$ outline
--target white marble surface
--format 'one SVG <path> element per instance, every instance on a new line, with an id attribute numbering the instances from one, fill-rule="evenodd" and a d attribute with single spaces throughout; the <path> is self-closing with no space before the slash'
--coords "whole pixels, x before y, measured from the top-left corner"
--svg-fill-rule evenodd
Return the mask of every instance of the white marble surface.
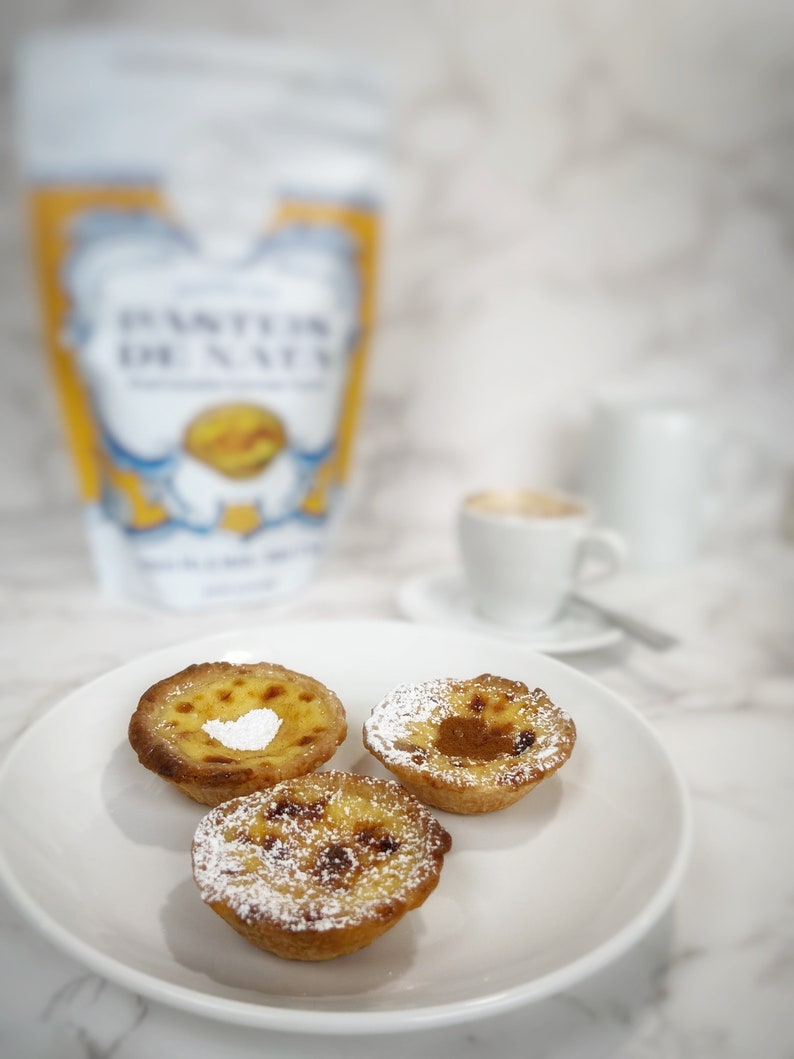
<path id="1" fill-rule="evenodd" d="M 658 928 L 618 962 L 565 994 L 489 1021 L 400 1038 L 302 1038 L 223 1026 L 172 1011 L 104 982 L 52 948 L 0 898 L 0 1038 L 9 1056 L 68 1056 L 224 1055 L 335 1056 L 396 1056 L 409 1047 L 415 1055 L 519 1056 L 530 1038 L 539 1056 L 639 1056 L 790 1056 L 794 1025 L 791 1009 L 793 860 L 790 833 L 794 768 L 790 754 L 794 684 L 791 637 L 794 554 L 775 545 L 762 544 L 738 561 L 729 555 L 707 555 L 693 568 L 661 575 L 627 576 L 611 587 L 610 599 L 680 635 L 680 646 L 662 656 L 632 645 L 569 659 L 624 696 L 650 719 L 687 778 L 694 804 L 695 845 L 677 902 Z M 78 520 L 72 511 L 54 508 L 45 516 L 19 513 L 4 519 L 3 683 L 0 746 L 7 748 L 28 723 L 70 689 L 147 649 L 250 621 L 342 616 L 393 617 L 393 592 L 405 574 L 431 559 L 432 549 L 417 540 L 400 540 L 386 552 L 364 549 L 354 529 L 314 586 L 301 598 L 276 610 L 177 618 L 104 602 L 93 587 Z"/>
<path id="2" fill-rule="evenodd" d="M 469 487 L 492 480 L 576 484 L 590 405 L 599 389 L 616 386 L 698 397 L 723 434 L 714 477 L 718 514 L 700 560 L 690 568 L 620 577 L 603 597 L 680 635 L 680 646 L 663 656 L 633 645 L 570 659 L 632 702 L 654 724 L 691 786 L 696 828 L 693 855 L 674 909 L 650 936 L 616 964 L 568 993 L 500 1018 L 402 1039 L 299 1038 L 239 1029 L 179 1014 L 102 981 L 45 943 L 0 896 L 0 1055 L 129 1059 L 147 1056 L 422 1056 L 679 1057 L 786 1059 L 794 1050 L 794 863 L 790 823 L 794 800 L 794 549 L 780 535 L 786 485 L 794 460 L 790 410 L 794 375 L 793 224 L 794 10 L 784 2 L 608 4 L 550 0 L 443 3 L 334 1 L 285 5 L 229 1 L 222 6 L 228 28 L 297 36 L 365 51 L 392 65 L 396 86 L 394 176 L 378 329 L 347 529 L 318 581 L 297 600 L 269 610 L 177 617 L 106 602 L 96 594 L 39 339 L 11 161 L 8 76 L 2 80 L 0 275 L 2 339 L 0 405 L 0 567 L 2 571 L 0 752 L 65 692 L 148 649 L 242 623 L 272 619 L 394 616 L 394 591 L 406 576 L 454 557 L 451 526 L 455 501 Z M 215 4 L 117 1 L 103 6 L 56 0 L 18 1 L 0 12 L 3 70 L 21 30 L 96 18 L 176 25 L 220 23 Z"/>

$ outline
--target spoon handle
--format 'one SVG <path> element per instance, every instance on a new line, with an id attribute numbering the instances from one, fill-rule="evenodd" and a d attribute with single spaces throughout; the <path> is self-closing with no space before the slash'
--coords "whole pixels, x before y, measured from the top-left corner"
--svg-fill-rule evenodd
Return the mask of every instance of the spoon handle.
<path id="1" fill-rule="evenodd" d="M 576 602 L 590 609 L 621 629 L 632 638 L 655 650 L 666 651 L 677 645 L 678 640 L 666 632 L 628 615 L 613 610 L 577 594 L 574 598 Z"/>

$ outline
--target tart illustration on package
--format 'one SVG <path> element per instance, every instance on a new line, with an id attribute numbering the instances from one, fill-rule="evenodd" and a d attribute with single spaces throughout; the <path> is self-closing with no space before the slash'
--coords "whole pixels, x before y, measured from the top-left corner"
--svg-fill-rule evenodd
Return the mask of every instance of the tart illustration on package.
<path id="1" fill-rule="evenodd" d="M 184 447 L 187 452 L 229 478 L 245 479 L 259 475 L 285 446 L 286 435 L 282 422 L 271 412 L 256 405 L 228 404 L 200 413 L 189 425 L 185 433 Z"/>
<path id="2" fill-rule="evenodd" d="M 377 76 L 334 57 L 201 35 L 178 37 L 98 31 L 33 37 L 22 53 L 17 94 L 22 168 L 28 185 L 32 235 L 49 355 L 87 515 L 89 535 L 101 581 L 112 592 L 179 609 L 265 601 L 293 593 L 310 579 L 341 515 L 373 321 L 378 232 L 383 176 L 384 96 Z"/>

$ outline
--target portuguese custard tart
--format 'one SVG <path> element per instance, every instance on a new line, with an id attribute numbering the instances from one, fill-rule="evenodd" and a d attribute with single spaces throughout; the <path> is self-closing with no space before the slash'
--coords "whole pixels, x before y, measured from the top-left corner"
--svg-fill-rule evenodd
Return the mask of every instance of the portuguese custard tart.
<path id="1" fill-rule="evenodd" d="M 336 695 L 316 679 L 271 663 L 234 664 L 225 662 L 195 664 L 153 685 L 143 695 L 129 723 L 129 740 L 141 763 L 196 801 L 210 806 L 312 771 L 331 758 L 347 732 L 344 707 Z"/>
<path id="2" fill-rule="evenodd" d="M 324 960 L 351 953 L 373 942 L 409 912 L 422 904 L 437 886 L 445 853 L 451 848 L 451 837 L 427 809 L 396 782 L 331 770 L 284 781 L 271 788 L 230 801 L 211 810 L 198 825 L 192 847 L 193 874 L 202 899 L 248 942 L 283 958 L 311 961 Z"/>
<path id="3" fill-rule="evenodd" d="M 563 710 L 554 705 L 540 688 L 530 692 L 527 685 L 487 673 L 470 679 L 441 679 L 399 686 L 374 708 L 364 727 L 364 745 L 406 788 L 426 803 L 447 811 L 465 814 L 483 813 L 501 809 L 515 802 L 563 765 L 572 752 L 576 737 L 575 723 Z"/>

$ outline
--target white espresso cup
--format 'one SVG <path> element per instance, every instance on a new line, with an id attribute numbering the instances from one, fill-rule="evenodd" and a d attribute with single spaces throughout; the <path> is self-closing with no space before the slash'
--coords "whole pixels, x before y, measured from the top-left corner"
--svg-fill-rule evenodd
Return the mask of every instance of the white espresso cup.
<path id="1" fill-rule="evenodd" d="M 592 511 L 582 499 L 547 491 L 514 489 L 482 492 L 466 497 L 459 511 L 458 529 L 465 579 L 475 610 L 486 620 L 504 626 L 533 629 L 553 622 L 564 610 L 577 584 L 612 574 L 622 562 L 623 546 L 618 534 L 592 526 Z M 584 571 L 585 560 L 592 556 L 602 560 L 596 572 Z"/>

